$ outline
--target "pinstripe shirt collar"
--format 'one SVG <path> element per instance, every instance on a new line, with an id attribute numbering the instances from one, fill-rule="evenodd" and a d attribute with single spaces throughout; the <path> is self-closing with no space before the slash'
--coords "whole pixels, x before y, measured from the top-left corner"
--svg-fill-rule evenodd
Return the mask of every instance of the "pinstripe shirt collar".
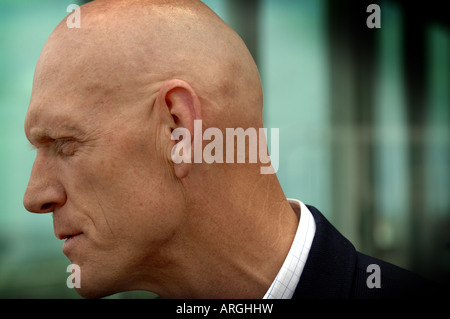
<path id="1" fill-rule="evenodd" d="M 293 209 L 299 216 L 299 222 L 296 234 L 287 256 L 281 268 L 269 289 L 266 293 L 263 299 L 291 299 L 297 286 L 309 253 L 314 236 L 316 228 L 313 216 L 307 207 L 301 201 L 294 199 L 287 199 Z"/>

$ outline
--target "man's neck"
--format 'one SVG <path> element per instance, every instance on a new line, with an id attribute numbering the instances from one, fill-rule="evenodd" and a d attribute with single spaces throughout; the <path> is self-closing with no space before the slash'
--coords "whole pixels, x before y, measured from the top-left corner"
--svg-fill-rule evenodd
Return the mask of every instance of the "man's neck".
<path id="1" fill-rule="evenodd" d="M 182 260 L 178 264 L 186 266 L 181 274 L 179 270 L 173 275 L 178 285 L 175 290 L 181 293 L 180 298 L 262 298 L 271 284 L 282 265 L 295 235 L 299 220 L 297 216 L 286 199 L 276 178 L 266 177 L 261 177 L 251 185 L 241 185 L 230 190 L 227 196 L 218 192 L 212 192 L 191 209 L 187 221 L 185 241 L 180 244 Z M 175 296 L 173 291 L 169 297 Z"/>

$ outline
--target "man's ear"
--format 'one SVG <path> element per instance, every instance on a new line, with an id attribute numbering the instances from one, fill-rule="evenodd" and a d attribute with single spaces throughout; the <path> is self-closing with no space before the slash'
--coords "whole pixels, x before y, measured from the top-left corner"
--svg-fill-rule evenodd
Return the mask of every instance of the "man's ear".
<path id="1" fill-rule="evenodd" d="M 157 98 L 158 107 L 164 110 L 163 114 L 167 117 L 163 122 L 170 127 L 171 139 L 166 148 L 166 155 L 174 164 L 174 173 L 177 178 L 182 179 L 188 175 L 192 164 L 193 156 L 194 126 L 194 120 L 201 120 L 200 103 L 198 97 L 195 92 L 189 84 L 182 80 L 174 79 L 166 82 L 162 85 Z"/>

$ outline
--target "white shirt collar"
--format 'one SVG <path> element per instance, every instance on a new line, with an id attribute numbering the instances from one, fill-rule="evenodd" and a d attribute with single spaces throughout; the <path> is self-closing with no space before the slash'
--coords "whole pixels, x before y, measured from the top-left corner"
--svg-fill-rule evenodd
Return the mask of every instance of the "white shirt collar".
<path id="1" fill-rule="evenodd" d="M 301 211 L 301 216 L 299 216 L 299 222 L 296 234 L 287 256 L 282 266 L 275 279 L 263 298 L 264 299 L 291 299 L 297 286 L 309 253 L 315 233 L 316 227 L 314 219 L 310 211 L 301 201 L 294 199 L 287 199 L 291 206 L 297 214 Z"/>

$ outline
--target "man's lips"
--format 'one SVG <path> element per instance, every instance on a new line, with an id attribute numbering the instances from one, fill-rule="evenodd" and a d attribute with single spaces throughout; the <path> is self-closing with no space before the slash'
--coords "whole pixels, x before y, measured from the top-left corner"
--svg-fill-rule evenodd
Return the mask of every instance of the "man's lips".
<path id="1" fill-rule="evenodd" d="M 73 235 L 68 235 L 66 238 L 66 239 L 70 239 L 80 235 L 83 233 L 78 233 Z"/>
<path id="2" fill-rule="evenodd" d="M 71 251 L 77 246 L 79 241 L 82 240 L 83 234 L 82 232 L 75 232 L 77 233 L 67 234 L 62 234 L 60 239 L 65 240 L 63 245 L 62 250 L 65 255 L 69 257 L 70 251 Z"/>
<path id="3" fill-rule="evenodd" d="M 58 239 L 63 240 L 72 238 L 78 236 L 82 234 L 82 232 L 72 232 L 70 233 L 61 233 L 56 235 Z"/>

